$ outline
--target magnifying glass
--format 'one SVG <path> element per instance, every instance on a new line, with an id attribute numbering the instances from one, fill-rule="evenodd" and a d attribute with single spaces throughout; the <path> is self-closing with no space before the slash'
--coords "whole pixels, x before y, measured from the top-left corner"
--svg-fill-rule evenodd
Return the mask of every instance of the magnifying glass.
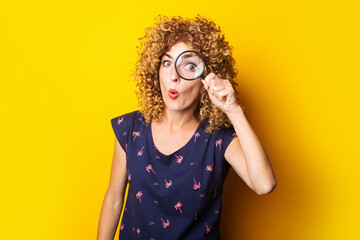
<path id="1" fill-rule="evenodd" d="M 194 80 L 200 77 L 205 80 L 205 76 L 203 75 L 205 68 L 205 62 L 202 56 L 198 53 L 195 51 L 189 50 L 183 52 L 176 58 L 175 63 L 175 69 L 178 75 L 182 78 L 186 80 Z"/>

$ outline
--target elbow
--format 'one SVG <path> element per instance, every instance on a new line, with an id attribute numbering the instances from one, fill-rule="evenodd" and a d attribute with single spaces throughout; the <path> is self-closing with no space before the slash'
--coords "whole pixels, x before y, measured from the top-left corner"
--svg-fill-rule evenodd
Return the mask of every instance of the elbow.
<path id="1" fill-rule="evenodd" d="M 270 193 L 274 190 L 277 185 L 277 183 L 275 179 L 273 182 L 266 184 L 260 188 L 256 190 L 256 193 L 259 195 L 265 195 Z"/>

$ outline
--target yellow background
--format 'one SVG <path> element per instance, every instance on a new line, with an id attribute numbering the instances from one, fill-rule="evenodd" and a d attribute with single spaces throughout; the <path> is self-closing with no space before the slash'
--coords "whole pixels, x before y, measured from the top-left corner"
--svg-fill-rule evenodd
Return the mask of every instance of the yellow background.
<path id="1" fill-rule="evenodd" d="M 207 17 L 220 26 L 227 39 L 233 47 L 239 73 L 239 91 L 246 107 L 245 114 L 263 144 L 276 174 L 278 186 L 270 195 L 257 196 L 231 171 L 225 185 L 222 233 L 224 239 L 245 239 L 249 240 L 268 239 L 360 239 L 359 179 L 359 89 L 360 72 L 359 1 L 310 0 L 238 1 L 199 0 L 195 1 L 22 1 L 2 3 L 0 17 L 1 31 L 0 98 L 1 166 L 0 239 L 95 239 L 102 201 L 108 184 L 115 136 L 110 123 L 111 118 L 137 109 L 133 83 L 127 80 L 134 65 L 139 37 L 143 36 L 145 27 L 151 25 L 157 14 L 193 17 L 198 13 Z"/>

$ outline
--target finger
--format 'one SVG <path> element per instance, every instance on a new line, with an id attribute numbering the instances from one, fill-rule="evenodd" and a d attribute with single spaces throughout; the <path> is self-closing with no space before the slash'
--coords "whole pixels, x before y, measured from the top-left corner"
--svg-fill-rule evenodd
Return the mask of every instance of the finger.
<path id="1" fill-rule="evenodd" d="M 231 84 L 228 80 L 224 80 L 220 86 L 213 87 L 215 88 L 213 89 L 217 89 L 218 94 L 218 98 L 226 101 L 230 99 L 234 94 L 234 89 Z"/>
<path id="2" fill-rule="evenodd" d="M 208 90 L 210 86 L 210 82 L 212 79 L 216 79 L 217 76 L 215 75 L 217 74 L 211 73 L 207 75 L 203 81 L 205 88 Z"/>
<path id="3" fill-rule="evenodd" d="M 226 81 L 218 78 L 216 79 L 211 79 L 210 82 L 209 92 L 212 93 L 217 96 L 218 92 L 222 91 L 222 90 L 226 89 L 227 86 Z"/>
<path id="4" fill-rule="evenodd" d="M 209 87 L 209 85 L 210 85 L 208 80 L 204 79 L 204 81 L 202 78 L 202 82 L 204 85 L 204 87 L 207 91 Z"/>
<path id="5" fill-rule="evenodd" d="M 216 79 L 217 77 L 217 75 L 216 74 L 211 72 L 212 73 L 210 73 L 205 77 L 205 81 L 206 80 L 210 81 L 212 79 Z"/>
<path id="6" fill-rule="evenodd" d="M 226 88 L 226 84 L 225 84 L 222 82 L 217 81 L 213 81 L 211 85 L 211 87 L 212 87 L 214 91 L 218 92 L 224 90 Z"/>
<path id="7" fill-rule="evenodd" d="M 222 90 L 218 92 L 217 93 L 217 98 L 220 100 L 226 100 L 228 96 L 229 94 L 230 96 L 230 93 L 228 89 L 223 89 L 225 90 Z"/>

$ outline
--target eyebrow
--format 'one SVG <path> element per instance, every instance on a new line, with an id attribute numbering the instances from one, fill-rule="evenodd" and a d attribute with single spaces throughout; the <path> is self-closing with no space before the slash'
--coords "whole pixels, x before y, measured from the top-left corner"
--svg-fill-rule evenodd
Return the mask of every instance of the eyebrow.
<path id="1" fill-rule="evenodd" d="M 194 57 L 197 55 L 191 53 L 183 55 L 183 58 L 189 58 Z M 166 53 L 163 55 L 166 56 L 171 59 L 172 59 L 174 58 L 170 55 Z"/>
<path id="2" fill-rule="evenodd" d="M 187 58 L 196 57 L 196 55 L 191 53 L 183 55 L 183 58 Z"/>
<path id="3" fill-rule="evenodd" d="M 164 55 L 171 59 L 172 59 L 174 58 L 170 55 L 165 53 Z"/>

